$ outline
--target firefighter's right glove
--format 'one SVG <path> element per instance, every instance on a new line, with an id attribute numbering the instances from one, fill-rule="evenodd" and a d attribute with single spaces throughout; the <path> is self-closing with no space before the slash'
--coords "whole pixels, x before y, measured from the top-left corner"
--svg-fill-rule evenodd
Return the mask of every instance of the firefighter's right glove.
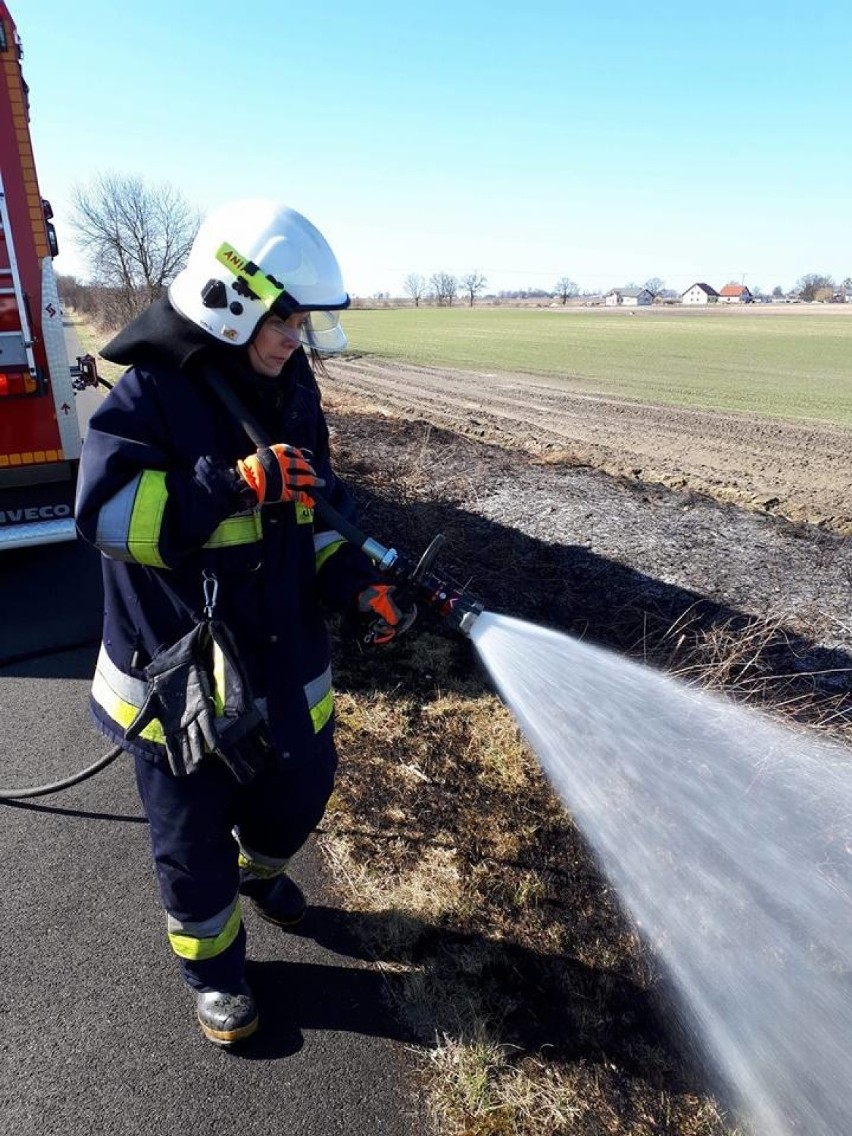
<path id="1" fill-rule="evenodd" d="M 283 502 L 296 501 L 309 507 L 315 505 L 310 493 L 310 489 L 322 487 L 326 482 L 318 476 L 300 449 L 284 444 L 275 444 L 268 447 L 259 447 L 257 452 L 236 463 L 238 474 L 255 493 L 258 503 L 262 505 Z"/>

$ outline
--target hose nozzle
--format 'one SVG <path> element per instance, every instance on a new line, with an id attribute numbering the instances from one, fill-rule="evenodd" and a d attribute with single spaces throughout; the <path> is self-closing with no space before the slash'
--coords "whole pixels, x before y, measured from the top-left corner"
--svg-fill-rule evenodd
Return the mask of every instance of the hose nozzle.
<path id="1" fill-rule="evenodd" d="M 451 584 L 432 573 L 426 573 L 417 581 L 419 589 L 426 603 L 435 608 L 451 627 L 469 637 L 474 623 L 483 610 L 483 604 L 459 588 Z"/>

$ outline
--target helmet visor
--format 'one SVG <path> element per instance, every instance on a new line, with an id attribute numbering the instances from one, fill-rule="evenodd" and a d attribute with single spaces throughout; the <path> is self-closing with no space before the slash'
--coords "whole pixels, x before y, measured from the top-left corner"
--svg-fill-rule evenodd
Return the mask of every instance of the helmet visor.
<path id="1" fill-rule="evenodd" d="M 347 344 L 347 338 L 340 324 L 338 311 L 321 311 L 311 310 L 301 329 L 301 341 L 304 346 L 326 354 L 343 351 Z"/>

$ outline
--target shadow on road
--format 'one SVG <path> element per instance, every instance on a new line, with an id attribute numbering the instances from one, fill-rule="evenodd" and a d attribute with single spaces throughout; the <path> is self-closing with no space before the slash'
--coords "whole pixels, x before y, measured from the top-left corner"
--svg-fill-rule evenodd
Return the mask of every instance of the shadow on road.
<path id="1" fill-rule="evenodd" d="M 371 913 L 351 913 L 327 906 L 310 907 L 304 923 L 293 931 L 340 955 L 371 965 L 341 966 L 278 961 L 249 963 L 247 977 L 260 1006 L 263 1028 L 238 1054 L 250 1060 L 289 1056 L 301 1046 L 302 1030 L 343 1031 L 387 1038 L 430 1049 L 444 1037 L 466 1032 L 465 1006 L 480 1003 L 484 992 L 490 992 L 505 1009 L 500 1029 L 519 1053 L 547 1047 L 552 1055 L 567 1061 L 599 1057 L 605 1051 L 623 1067 L 641 1069 L 643 1050 L 671 1033 L 660 1015 L 660 999 L 623 977 L 564 956 L 547 956 L 504 940 L 450 931 L 394 910 Z M 378 964 L 366 944 L 399 940 L 400 919 L 404 920 L 404 943 L 386 965 Z M 445 987 L 448 997 L 444 1002 L 422 997 L 423 989 L 432 990 Z"/>

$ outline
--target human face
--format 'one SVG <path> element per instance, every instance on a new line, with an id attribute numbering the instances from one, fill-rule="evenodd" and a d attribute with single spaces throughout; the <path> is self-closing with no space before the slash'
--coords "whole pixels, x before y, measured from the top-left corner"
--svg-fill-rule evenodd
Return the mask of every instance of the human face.
<path id="1" fill-rule="evenodd" d="M 301 345 L 300 332 L 310 316 L 307 312 L 292 313 L 286 320 L 274 314 L 264 320 L 248 348 L 248 354 L 252 368 L 259 374 L 271 378 L 277 377 L 293 353 Z"/>

